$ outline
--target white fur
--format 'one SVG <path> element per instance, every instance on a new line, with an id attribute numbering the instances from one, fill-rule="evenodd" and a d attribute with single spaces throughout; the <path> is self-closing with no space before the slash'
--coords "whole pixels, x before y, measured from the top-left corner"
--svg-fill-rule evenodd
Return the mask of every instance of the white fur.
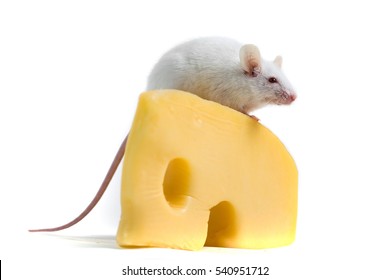
<path id="1" fill-rule="evenodd" d="M 175 47 L 162 56 L 150 74 L 148 81 L 147 89 L 175 89 L 187 91 L 209 100 L 217 102 L 241 112 L 246 113 L 268 104 L 290 104 L 296 97 L 292 87 L 280 68 L 282 59 L 277 57 L 273 63 L 260 58 L 260 51 L 257 56 L 249 54 L 240 54 L 241 44 L 231 39 L 215 37 L 196 39 L 182 44 Z M 260 59 L 254 76 L 241 65 L 254 64 L 253 59 Z M 271 83 L 267 80 L 272 76 L 277 79 L 279 83 Z M 240 57 L 251 59 L 251 61 L 240 61 Z M 252 44 L 249 50 L 253 51 Z"/>

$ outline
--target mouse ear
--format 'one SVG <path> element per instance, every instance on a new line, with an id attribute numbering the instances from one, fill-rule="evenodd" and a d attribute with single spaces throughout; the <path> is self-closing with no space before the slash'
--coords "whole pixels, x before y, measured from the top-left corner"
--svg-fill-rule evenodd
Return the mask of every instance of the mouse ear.
<path id="1" fill-rule="evenodd" d="M 260 73 L 261 69 L 261 63 L 260 65 L 261 58 L 259 50 L 256 46 L 251 44 L 247 44 L 242 46 L 239 53 L 241 67 L 245 70 L 246 73 L 254 77 L 255 77 Z"/>
<path id="2" fill-rule="evenodd" d="M 276 56 L 273 62 L 274 64 L 280 68 L 282 67 L 282 62 L 283 60 L 281 56 Z"/>

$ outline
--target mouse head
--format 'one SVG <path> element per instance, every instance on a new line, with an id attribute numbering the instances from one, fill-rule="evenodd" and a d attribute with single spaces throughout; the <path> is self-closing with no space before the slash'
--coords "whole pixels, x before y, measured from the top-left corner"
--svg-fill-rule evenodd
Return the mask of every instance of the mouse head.
<path id="1" fill-rule="evenodd" d="M 254 95 L 253 104 L 250 104 L 248 110 L 253 110 L 268 104 L 286 105 L 292 103 L 297 97 L 290 83 L 281 70 L 282 62 L 282 57 L 278 56 L 272 61 L 266 61 L 261 58 L 259 50 L 255 45 L 248 44 L 242 46 L 239 53 L 241 66 L 248 79 L 249 84 Z"/>

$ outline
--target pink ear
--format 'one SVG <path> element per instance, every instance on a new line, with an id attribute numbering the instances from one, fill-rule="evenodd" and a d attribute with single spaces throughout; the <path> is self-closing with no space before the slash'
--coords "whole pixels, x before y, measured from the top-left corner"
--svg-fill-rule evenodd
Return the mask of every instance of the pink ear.
<path id="1" fill-rule="evenodd" d="M 283 60 L 281 56 L 276 56 L 273 62 L 274 64 L 280 68 L 282 67 L 282 62 Z"/>
<path id="2" fill-rule="evenodd" d="M 254 77 L 261 71 L 261 65 L 260 63 L 261 59 L 259 50 L 256 46 L 251 44 L 248 44 L 241 47 L 239 54 L 241 67 L 245 70 L 245 72 Z"/>

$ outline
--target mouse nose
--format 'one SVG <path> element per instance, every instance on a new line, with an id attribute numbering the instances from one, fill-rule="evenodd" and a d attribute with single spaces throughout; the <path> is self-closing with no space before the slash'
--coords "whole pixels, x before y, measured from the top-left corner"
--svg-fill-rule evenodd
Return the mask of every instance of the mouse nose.
<path id="1" fill-rule="evenodd" d="M 289 95 L 289 99 L 291 103 L 292 102 L 296 100 L 297 96 L 295 93 L 293 93 Z"/>

